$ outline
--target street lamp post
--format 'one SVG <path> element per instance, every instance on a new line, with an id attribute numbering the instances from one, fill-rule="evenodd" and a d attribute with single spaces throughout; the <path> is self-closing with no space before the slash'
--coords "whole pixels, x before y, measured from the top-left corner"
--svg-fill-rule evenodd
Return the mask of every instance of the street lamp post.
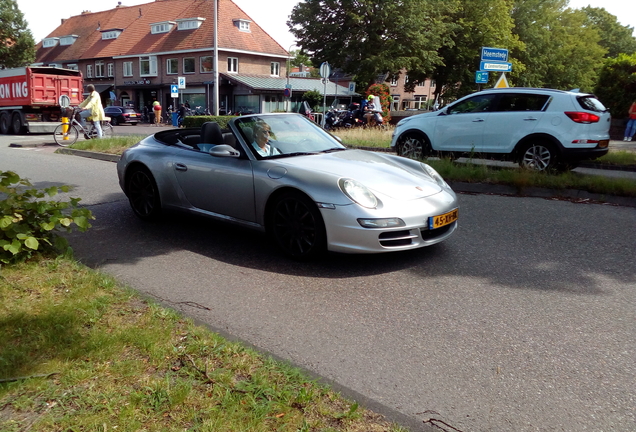
<path id="1" fill-rule="evenodd" d="M 219 116 L 219 84 L 218 61 L 218 0 L 214 0 L 214 50 L 213 63 L 214 74 L 213 97 L 213 112 L 215 116 Z"/>
<path id="2" fill-rule="evenodd" d="M 287 64 L 286 67 L 286 73 L 287 83 L 286 88 L 289 88 L 290 84 L 290 76 L 291 58 L 289 54 L 291 50 L 291 48 L 296 45 L 295 44 L 291 44 L 288 50 Z M 290 88 L 290 95 L 287 99 L 287 103 L 286 112 L 290 112 L 291 102 L 292 91 Z"/>

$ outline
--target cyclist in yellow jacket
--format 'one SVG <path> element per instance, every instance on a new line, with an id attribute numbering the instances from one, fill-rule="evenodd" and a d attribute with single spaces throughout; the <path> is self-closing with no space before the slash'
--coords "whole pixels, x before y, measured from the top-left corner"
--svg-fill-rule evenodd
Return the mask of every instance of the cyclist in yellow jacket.
<path id="1" fill-rule="evenodd" d="M 87 91 L 91 94 L 78 106 L 83 109 L 80 113 L 81 125 L 86 128 L 86 118 L 91 117 L 96 130 L 98 138 L 102 138 L 103 134 L 101 126 L 101 121 L 105 120 L 105 114 L 101 102 L 100 96 L 93 85 L 87 85 Z"/>

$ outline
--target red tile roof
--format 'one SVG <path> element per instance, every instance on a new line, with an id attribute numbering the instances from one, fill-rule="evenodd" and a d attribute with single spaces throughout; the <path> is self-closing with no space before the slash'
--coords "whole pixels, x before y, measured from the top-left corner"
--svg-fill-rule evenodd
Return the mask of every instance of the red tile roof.
<path id="1" fill-rule="evenodd" d="M 214 44 L 214 0 L 156 0 L 154 2 L 130 7 L 120 6 L 107 11 L 91 13 L 87 12 L 67 19 L 47 37 L 79 36 L 73 45 L 43 48 L 41 42 L 37 46 L 36 62 L 49 63 L 71 62 L 84 59 L 107 58 L 116 56 L 141 55 L 164 52 L 212 49 Z M 272 38 L 251 18 L 231 0 L 219 0 L 218 14 L 219 26 L 219 50 L 227 49 L 254 52 L 279 56 L 287 56 L 287 51 Z M 151 24 L 161 22 L 198 17 L 206 18 L 198 29 L 186 30 L 177 30 L 176 24 L 169 33 L 151 34 Z M 101 30 L 124 29 L 117 39 L 101 40 Z M 233 21 L 239 19 L 250 20 L 250 32 L 240 31 Z"/>

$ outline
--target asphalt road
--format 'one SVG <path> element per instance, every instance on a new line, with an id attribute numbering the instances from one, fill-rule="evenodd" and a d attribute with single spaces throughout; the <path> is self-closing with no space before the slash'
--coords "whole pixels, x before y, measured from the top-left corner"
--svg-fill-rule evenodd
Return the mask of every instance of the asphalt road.
<path id="1" fill-rule="evenodd" d="M 52 148 L 12 149 L 9 137 L 0 137 L 0 170 L 12 169 L 41 186 L 60 183 L 71 184 L 98 218 L 89 232 L 70 237 L 78 259 L 113 275 L 141 291 L 223 333 L 293 363 L 337 384 L 346 394 L 353 395 L 414 428 L 435 425 L 450 431 L 636 431 L 636 208 L 490 195 L 460 195 L 460 228 L 447 242 L 414 252 L 365 256 L 331 255 L 318 262 L 301 264 L 287 260 L 270 247 L 264 235 L 199 218 L 172 214 L 163 223 L 149 224 L 136 220 L 118 186 L 114 163 L 56 154 Z"/>

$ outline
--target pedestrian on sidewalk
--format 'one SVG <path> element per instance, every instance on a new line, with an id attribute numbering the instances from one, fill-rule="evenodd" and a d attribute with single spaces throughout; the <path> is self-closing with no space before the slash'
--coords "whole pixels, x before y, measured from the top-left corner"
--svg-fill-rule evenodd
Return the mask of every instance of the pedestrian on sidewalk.
<path id="1" fill-rule="evenodd" d="M 633 136 L 636 132 L 636 101 L 634 101 L 630 107 L 628 112 L 628 116 L 629 116 L 624 136 L 624 141 L 631 141 Z"/>

